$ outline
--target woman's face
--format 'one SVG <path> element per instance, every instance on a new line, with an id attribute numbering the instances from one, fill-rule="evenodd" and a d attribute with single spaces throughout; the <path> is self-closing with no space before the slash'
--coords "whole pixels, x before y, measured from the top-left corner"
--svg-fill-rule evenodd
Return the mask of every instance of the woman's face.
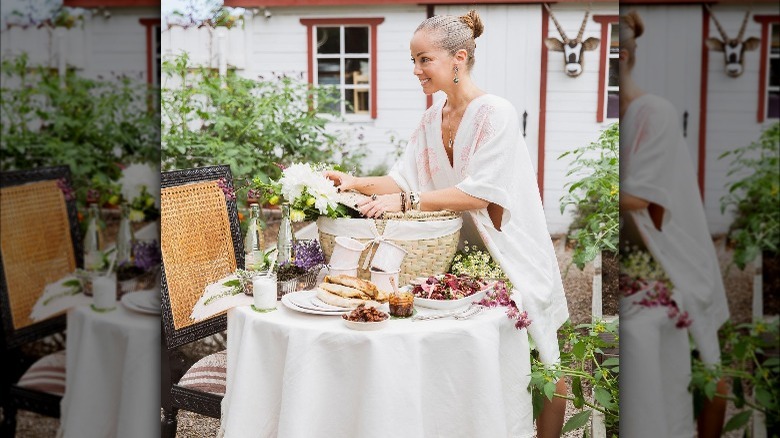
<path id="1" fill-rule="evenodd" d="M 414 35 L 411 41 L 410 46 L 412 61 L 414 65 L 413 74 L 419 79 L 424 93 L 429 95 L 441 90 L 452 83 L 454 73 L 453 69 L 455 64 L 454 59 L 447 51 L 434 46 L 428 33 L 424 31 L 418 31 Z"/>

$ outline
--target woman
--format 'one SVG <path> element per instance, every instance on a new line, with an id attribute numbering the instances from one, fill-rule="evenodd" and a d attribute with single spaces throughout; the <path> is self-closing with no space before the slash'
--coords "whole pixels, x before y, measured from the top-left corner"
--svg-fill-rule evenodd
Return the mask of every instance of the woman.
<path id="1" fill-rule="evenodd" d="M 673 298 L 692 319 L 688 330 L 677 326 L 662 307 L 642 307 L 638 301 L 650 298 L 641 293 L 621 299 L 621 366 L 620 389 L 621 435 L 633 437 L 694 437 L 693 406 L 692 396 L 688 389 L 691 371 L 689 331 L 705 364 L 715 365 L 721 362 L 717 330 L 728 318 L 728 308 L 715 249 L 709 232 L 692 161 L 678 123 L 679 118 L 673 106 L 662 98 L 647 94 L 638 87 L 631 75 L 635 62 L 636 38 L 642 35 L 644 27 L 638 15 L 632 12 L 620 18 L 620 50 L 619 54 L 621 139 L 620 144 L 620 205 L 622 220 L 621 240 L 633 246 L 648 250 L 662 267 L 674 287 Z M 698 437 L 719 437 L 725 411 L 725 399 L 717 399 L 706 404 L 699 417 Z M 719 382 L 719 393 L 725 393 L 725 383 Z"/>
<path id="2" fill-rule="evenodd" d="M 557 330 L 568 318 L 568 311 L 557 261 L 548 231 L 533 167 L 520 130 L 516 111 L 508 101 L 480 90 L 471 79 L 470 72 L 474 64 L 475 39 L 483 33 L 483 25 L 477 12 L 473 10 L 463 16 L 435 16 L 426 20 L 416 29 L 410 44 L 414 72 L 426 96 L 442 90 L 447 98 L 428 109 L 410 139 L 404 154 L 386 177 L 356 177 L 339 172 L 329 172 L 328 176 L 343 190 L 351 189 L 373 196 L 359 205 L 360 212 L 367 217 L 380 217 L 383 213 L 414 209 L 433 211 L 446 209 L 465 212 L 463 236 L 477 236 L 515 286 L 512 296 L 533 321 L 528 330 L 544 363 L 553 364 L 559 360 Z M 554 402 L 546 404 L 537 425 L 540 436 L 559 437 L 566 401 L 555 397 Z M 525 417 L 521 436 L 533 435 L 530 394 L 524 393 L 529 411 Z M 557 392 L 566 394 L 566 384 L 560 380 Z"/>

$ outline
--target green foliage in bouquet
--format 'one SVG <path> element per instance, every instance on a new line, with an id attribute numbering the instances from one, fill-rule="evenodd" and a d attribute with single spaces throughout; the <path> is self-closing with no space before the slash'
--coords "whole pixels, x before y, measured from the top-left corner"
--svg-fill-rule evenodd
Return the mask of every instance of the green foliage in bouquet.
<path id="1" fill-rule="evenodd" d="M 282 172 L 276 163 L 288 165 L 294 162 L 307 162 L 340 163 L 348 168 L 357 168 L 365 154 L 365 146 L 354 128 L 341 129 L 337 134 L 327 128 L 328 123 L 339 120 L 339 114 L 334 114 L 329 108 L 340 108 L 340 99 L 335 97 L 332 87 L 313 86 L 300 78 L 279 74 L 272 78 L 255 80 L 241 77 L 232 69 L 222 78 L 212 69 L 192 66 L 187 55 L 183 54 L 176 58 L 162 62 L 163 81 L 162 98 L 162 169 L 167 170 L 221 164 L 229 165 L 235 179 L 249 181 L 256 177 L 266 183 L 279 178 Z"/>
<path id="2" fill-rule="evenodd" d="M 504 280 L 506 284 L 507 289 L 511 291 L 513 287 L 499 265 L 492 258 L 489 252 L 480 250 L 476 245 L 469 246 L 467 240 L 463 250 L 456 253 L 451 266 L 449 272 L 456 275 L 466 275 L 483 279 L 500 280 Z"/>
<path id="3" fill-rule="evenodd" d="M 82 77 L 70 69 L 63 78 L 49 68 L 31 66 L 25 54 L 15 57 L 6 57 L 2 60 L 3 84 L 0 93 L 0 147 L 4 151 L 0 158 L 0 170 L 26 169 L 60 165 L 69 165 L 72 175 L 73 189 L 80 205 L 84 205 L 88 190 L 96 184 L 107 186 L 118 182 L 122 175 L 122 165 L 141 163 L 157 165 L 160 159 L 159 140 L 159 116 L 151 104 L 155 91 L 142 81 L 123 76 L 107 79 L 101 78 L 93 79 Z"/>
<path id="4" fill-rule="evenodd" d="M 741 178 L 726 185 L 730 193 L 721 198 L 721 213 L 730 207 L 736 209 L 736 216 L 729 229 L 729 237 L 735 245 L 734 261 L 741 270 L 763 251 L 777 252 L 780 244 L 780 182 L 780 123 L 776 123 L 763 132 L 758 140 L 746 146 L 725 152 L 719 158 L 731 157 L 729 176 L 736 175 Z"/>
<path id="5" fill-rule="evenodd" d="M 561 154 L 558 160 L 570 155 L 574 157 L 566 176 L 583 175 L 580 179 L 567 183 L 568 192 L 561 197 L 560 202 L 561 214 L 570 204 L 576 208 L 576 217 L 570 228 L 569 238 L 575 242 L 572 261 L 580 270 L 604 250 L 617 252 L 619 235 L 619 123 L 614 123 L 604 130 L 597 141 Z"/>

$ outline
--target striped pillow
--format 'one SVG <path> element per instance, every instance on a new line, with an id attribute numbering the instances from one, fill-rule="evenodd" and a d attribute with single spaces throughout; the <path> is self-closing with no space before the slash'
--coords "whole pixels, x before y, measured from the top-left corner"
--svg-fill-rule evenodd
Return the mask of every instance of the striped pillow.
<path id="1" fill-rule="evenodd" d="M 17 386 L 61 396 L 65 393 L 66 373 L 66 352 L 63 350 L 45 356 L 36 361 L 23 375 L 17 384 Z"/>
<path id="2" fill-rule="evenodd" d="M 224 396 L 226 383 L 226 350 L 224 350 L 205 357 L 196 362 L 185 374 L 177 385 L 187 388 L 211 393 Z"/>

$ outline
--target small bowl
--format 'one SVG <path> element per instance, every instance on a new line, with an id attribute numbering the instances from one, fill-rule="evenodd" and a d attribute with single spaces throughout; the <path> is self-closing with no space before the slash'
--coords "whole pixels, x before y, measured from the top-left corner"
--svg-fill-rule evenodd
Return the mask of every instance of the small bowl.
<path id="1" fill-rule="evenodd" d="M 377 322 L 364 322 L 350 321 L 342 318 L 346 326 L 351 329 L 361 331 L 369 331 L 378 330 L 384 327 L 388 324 L 389 318 L 389 314 L 384 320 Z"/>
<path id="2" fill-rule="evenodd" d="M 332 276 L 343 275 L 354 277 L 358 277 L 358 266 L 353 266 L 355 267 L 343 269 L 345 268 L 328 267 L 328 274 Z"/>

